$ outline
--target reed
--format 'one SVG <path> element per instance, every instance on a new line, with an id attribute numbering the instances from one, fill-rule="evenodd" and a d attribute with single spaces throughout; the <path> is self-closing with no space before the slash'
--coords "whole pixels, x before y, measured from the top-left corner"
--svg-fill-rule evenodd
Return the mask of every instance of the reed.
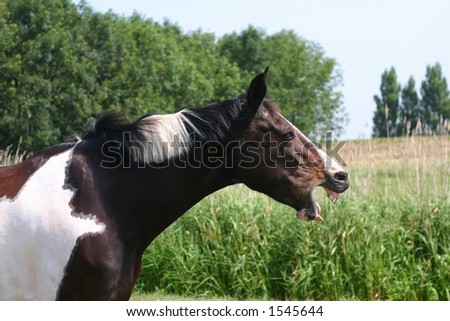
<path id="1" fill-rule="evenodd" d="M 22 137 L 20 137 L 19 141 L 16 149 L 14 153 L 13 148 L 13 144 L 7 146 L 4 150 L 0 150 L 0 166 L 4 166 L 11 165 L 19 163 L 25 159 L 29 154 L 27 152 L 21 151 L 20 152 L 20 148 L 22 141 Z"/>

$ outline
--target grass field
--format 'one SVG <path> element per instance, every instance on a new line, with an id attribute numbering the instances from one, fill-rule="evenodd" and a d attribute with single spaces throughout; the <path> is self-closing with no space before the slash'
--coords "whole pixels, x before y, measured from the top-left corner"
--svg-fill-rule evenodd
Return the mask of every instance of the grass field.
<path id="1" fill-rule="evenodd" d="M 198 204 L 155 240 L 146 252 L 143 272 L 135 291 L 134 299 L 225 299 L 336 300 L 450 300 L 450 137 L 414 137 L 397 139 L 348 142 L 341 151 L 351 177 L 351 188 L 343 194 L 336 206 L 331 203 L 320 188 L 315 193 L 321 207 L 325 222 L 305 223 L 296 219 L 294 210 L 273 201 L 240 185 L 227 188 L 210 196 Z"/>

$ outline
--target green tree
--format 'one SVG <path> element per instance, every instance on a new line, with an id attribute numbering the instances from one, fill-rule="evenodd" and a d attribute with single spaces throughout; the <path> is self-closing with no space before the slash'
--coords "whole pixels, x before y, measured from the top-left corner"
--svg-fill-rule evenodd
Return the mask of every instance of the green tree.
<path id="1" fill-rule="evenodd" d="M 0 66 L 5 72 L 0 78 L 0 142 L 3 146 L 17 141 L 23 136 L 23 147 L 29 151 L 40 149 L 72 136 L 86 126 L 90 113 L 96 110 L 95 95 L 96 87 L 94 70 L 95 66 L 86 59 L 87 50 L 79 32 L 81 17 L 77 7 L 68 0 L 32 1 L 19 0 L 15 1 L 1 1 L 1 13 L 13 32 L 11 47 L 1 52 L 5 60 Z"/>
<path id="2" fill-rule="evenodd" d="M 251 75 L 259 72 L 265 68 L 269 60 L 269 54 L 267 51 L 267 44 L 266 40 L 267 36 L 263 30 L 250 25 L 250 26 L 239 34 L 235 32 L 224 35 L 222 39 L 219 42 L 220 52 L 231 61 L 237 64 L 238 67 L 243 71 Z"/>
<path id="3" fill-rule="evenodd" d="M 334 60 L 326 57 L 320 47 L 301 38 L 290 31 L 284 31 L 269 37 L 261 30 L 251 27 L 239 34 L 234 33 L 217 40 L 213 34 L 198 31 L 186 34 L 178 26 L 167 21 L 160 24 L 136 14 L 127 18 L 109 12 L 105 14 L 94 12 L 85 2 L 75 5 L 69 0 L 0 0 L 0 146 L 5 146 L 23 139 L 23 149 L 34 151 L 83 133 L 90 123 L 103 111 L 112 109 L 121 110 L 132 119 L 147 113 L 168 113 L 192 106 L 200 106 L 232 97 L 246 90 L 250 77 L 272 64 L 271 81 L 271 97 L 280 102 L 285 114 L 307 133 L 325 129 L 342 129 L 342 106 L 340 94 L 336 89 L 340 82 L 340 76 Z"/>
<path id="4" fill-rule="evenodd" d="M 419 119 L 423 119 L 423 112 L 420 103 L 419 99 L 418 94 L 415 88 L 415 79 L 411 76 L 408 81 L 406 85 L 401 92 L 400 117 L 400 122 L 401 128 L 400 135 L 409 135 L 416 126 Z"/>
<path id="5" fill-rule="evenodd" d="M 421 85 L 421 103 L 424 110 L 424 122 L 429 125 L 432 131 L 436 130 L 441 116 L 445 119 L 450 119 L 450 93 L 447 84 L 446 78 L 443 76 L 441 67 L 439 63 L 437 63 L 432 66 L 427 66 L 426 71 L 426 78 Z"/>
<path id="6" fill-rule="evenodd" d="M 385 70 L 382 75 L 380 88 L 381 96 L 375 95 L 374 100 L 376 104 L 376 109 L 373 118 L 373 137 L 385 137 L 397 135 L 398 125 L 399 98 L 401 87 L 397 80 L 397 75 L 394 67 L 392 67 L 388 70 Z"/>
<path id="7" fill-rule="evenodd" d="M 242 79 L 249 78 L 251 74 L 257 73 L 267 65 L 271 65 L 269 96 L 280 104 L 284 115 L 304 132 L 319 139 L 323 137 L 326 130 L 333 130 L 338 134 L 342 131 L 347 119 L 343 109 L 341 93 L 337 89 L 341 82 L 341 76 L 335 60 L 327 57 L 321 47 L 298 36 L 292 31 L 284 31 L 268 36 L 261 30 L 251 26 L 239 34 L 234 33 L 225 36 L 218 42 L 223 54 L 239 66 L 243 73 Z"/>
<path id="8" fill-rule="evenodd" d="M 20 115 L 19 104 L 15 99 L 17 91 L 17 81 L 20 76 L 22 68 L 22 61 L 20 56 L 16 52 L 16 48 L 18 43 L 17 34 L 17 25 L 10 21 L 10 14 L 6 1 L 0 1 L 0 90 L 0 142 L 2 147 L 14 142 L 18 142 L 19 137 L 11 135 L 15 130 L 19 130 L 25 131 L 25 127 L 17 128 L 19 124 L 15 124 L 15 119 Z M 13 140 L 5 141 L 4 138 Z"/>

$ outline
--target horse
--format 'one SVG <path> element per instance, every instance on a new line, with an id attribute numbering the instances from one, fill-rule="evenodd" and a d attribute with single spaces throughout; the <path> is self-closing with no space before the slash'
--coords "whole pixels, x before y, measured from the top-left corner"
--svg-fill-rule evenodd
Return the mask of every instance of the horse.
<path id="1" fill-rule="evenodd" d="M 312 198 L 312 191 L 318 186 L 324 187 L 333 203 L 349 186 L 349 176 L 339 163 L 316 146 L 299 130 L 281 114 L 279 106 L 267 97 L 267 69 L 253 78 L 246 92 L 228 100 L 200 108 L 185 109 L 173 114 L 159 115 L 145 115 L 131 123 L 120 114 L 111 112 L 102 115 L 83 136 L 45 149 L 16 165 L 0 167 L 0 300 L 128 300 L 141 271 L 141 259 L 145 250 L 155 238 L 186 211 L 206 196 L 226 186 L 241 183 L 293 208 L 298 219 L 323 221 L 320 205 Z"/>

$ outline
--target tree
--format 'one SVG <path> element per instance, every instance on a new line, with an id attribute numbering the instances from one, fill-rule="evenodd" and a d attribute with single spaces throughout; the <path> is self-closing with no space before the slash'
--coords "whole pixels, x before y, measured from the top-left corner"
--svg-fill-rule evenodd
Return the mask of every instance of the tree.
<path id="1" fill-rule="evenodd" d="M 223 54 L 240 67 L 243 72 L 242 79 L 248 79 L 250 75 L 259 72 L 267 65 L 271 65 L 269 96 L 279 103 L 285 116 L 305 133 L 311 135 L 317 139 L 323 138 L 327 130 L 333 130 L 337 135 L 341 132 L 347 120 L 346 115 L 343 110 L 341 95 L 337 88 L 341 83 L 341 75 L 334 59 L 326 57 L 322 48 L 317 44 L 308 41 L 298 36 L 292 31 L 282 31 L 270 36 L 266 35 L 262 30 L 250 26 L 239 34 L 234 33 L 223 37 L 219 42 L 219 46 Z"/>
<path id="2" fill-rule="evenodd" d="M 437 63 L 432 66 L 427 66 L 426 71 L 426 78 L 421 85 L 421 103 L 424 110 L 424 122 L 429 126 L 433 132 L 437 129 L 441 116 L 445 119 L 450 119 L 450 93 L 448 89 L 446 78 L 442 74 L 441 64 Z"/>
<path id="3" fill-rule="evenodd" d="M 409 135 L 411 131 L 415 128 L 419 119 L 423 119 L 423 111 L 420 104 L 418 94 L 415 88 L 415 79 L 411 76 L 408 81 L 406 85 L 401 92 L 400 118 L 400 126 L 401 128 L 400 135 Z"/>
<path id="4" fill-rule="evenodd" d="M 376 109 L 373 118 L 373 137 L 387 137 L 397 135 L 398 125 L 399 95 L 401 90 L 401 86 L 397 79 L 397 75 L 394 67 L 392 67 L 388 70 L 385 70 L 382 75 L 380 88 L 381 96 L 374 95 L 374 100 L 376 104 Z"/>
<path id="5" fill-rule="evenodd" d="M 136 14 L 129 17 L 119 16 L 113 13 L 96 13 L 83 1 L 77 5 L 68 0 L 0 0 L 0 148 L 23 139 L 22 148 L 32 152 L 83 133 L 93 120 L 105 110 L 121 110 L 132 120 L 146 113 L 171 113 L 187 107 L 204 105 L 229 98 L 245 91 L 252 76 L 271 64 L 270 96 L 282 106 L 284 114 L 306 133 L 331 129 L 342 129 L 344 118 L 340 92 L 336 89 L 341 79 L 335 60 L 326 57 L 319 45 L 304 40 L 291 31 L 284 31 L 269 37 L 259 29 L 251 27 L 239 34 L 234 33 L 217 40 L 214 34 L 198 31 L 185 34 L 177 25 L 166 21 L 160 24 Z"/>
<path id="6" fill-rule="evenodd" d="M 247 29 L 243 30 L 239 35 L 235 32 L 225 35 L 219 42 L 219 46 L 221 53 L 231 61 L 237 64 L 237 65 L 241 70 L 246 72 L 251 75 L 259 72 L 265 68 L 269 60 L 266 41 L 267 36 L 263 30 L 250 25 Z"/>

